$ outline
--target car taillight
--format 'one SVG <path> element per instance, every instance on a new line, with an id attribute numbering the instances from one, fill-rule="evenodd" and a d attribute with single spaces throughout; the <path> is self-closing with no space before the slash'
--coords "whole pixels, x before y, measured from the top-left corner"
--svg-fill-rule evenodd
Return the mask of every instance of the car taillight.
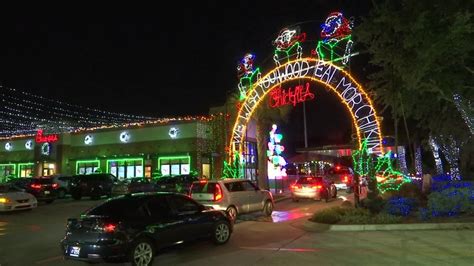
<path id="1" fill-rule="evenodd" d="M 343 176 L 343 181 L 344 183 L 348 183 L 349 181 L 349 180 L 348 176 Z"/>
<path id="2" fill-rule="evenodd" d="M 58 184 L 57 183 L 53 183 L 52 186 L 53 189 L 57 189 L 58 188 Z"/>
<path id="3" fill-rule="evenodd" d="M 221 199 L 222 199 L 223 196 L 221 188 L 219 184 L 215 184 L 215 187 L 214 200 L 217 201 Z"/>
<path id="4" fill-rule="evenodd" d="M 116 224 L 112 223 L 107 223 L 106 225 L 105 223 L 102 229 L 105 233 L 110 233 L 114 232 L 117 226 Z"/>
<path id="5" fill-rule="evenodd" d="M 292 185 L 291 188 L 291 189 L 295 190 L 293 189 L 301 189 L 302 187 L 303 186 L 296 185 Z"/>
<path id="6" fill-rule="evenodd" d="M 317 185 L 312 187 L 313 189 L 317 189 L 318 190 L 322 188 L 322 185 Z"/>
<path id="7" fill-rule="evenodd" d="M 39 184 L 31 184 L 30 187 L 34 189 L 41 189 L 41 185 Z"/>

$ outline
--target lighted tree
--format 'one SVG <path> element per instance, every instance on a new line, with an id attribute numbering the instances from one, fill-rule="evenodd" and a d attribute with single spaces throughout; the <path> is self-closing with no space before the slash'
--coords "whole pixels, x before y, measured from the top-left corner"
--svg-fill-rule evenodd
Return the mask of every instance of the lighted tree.
<path id="1" fill-rule="evenodd" d="M 241 161 L 241 157 L 239 153 L 235 151 L 233 159 L 231 163 L 229 163 L 226 161 L 224 161 L 224 167 L 222 176 L 225 178 L 242 178 L 244 173 L 243 172 L 243 162 Z"/>
<path id="2" fill-rule="evenodd" d="M 268 158 L 268 175 L 270 179 L 274 179 L 277 177 L 286 176 L 286 171 L 283 167 L 287 164 L 285 159 L 283 158 L 282 153 L 284 150 L 284 146 L 280 145 L 281 141 L 283 137 L 282 134 L 276 133 L 277 125 L 273 124 L 272 129 L 269 134 L 270 136 L 268 144 L 267 156 Z"/>
<path id="3" fill-rule="evenodd" d="M 438 0 L 426 0 L 412 1 L 405 0 L 401 1 L 374 1 L 374 7 L 368 17 L 354 29 L 354 36 L 358 42 L 364 44 L 370 56 L 370 61 L 376 71 L 370 76 L 371 82 L 370 86 L 373 90 L 377 100 L 391 109 L 395 119 L 406 117 L 412 124 L 411 130 L 415 130 L 427 140 L 430 133 L 434 137 L 443 136 L 446 141 L 440 140 L 439 144 L 455 150 L 447 152 L 454 155 L 458 154 L 455 149 L 461 148 L 461 152 L 469 153 L 469 145 L 459 146 L 450 144 L 450 139 L 465 141 L 471 137 L 470 127 L 472 116 L 472 106 L 468 101 L 474 98 L 474 70 L 472 66 L 474 49 L 472 42 L 474 38 L 474 24 L 472 12 L 472 3 L 468 1 L 455 1 L 449 2 Z M 472 155 L 462 157 L 467 161 L 460 163 L 469 167 L 469 160 L 474 161 Z M 459 156 L 452 161 L 459 161 Z"/>

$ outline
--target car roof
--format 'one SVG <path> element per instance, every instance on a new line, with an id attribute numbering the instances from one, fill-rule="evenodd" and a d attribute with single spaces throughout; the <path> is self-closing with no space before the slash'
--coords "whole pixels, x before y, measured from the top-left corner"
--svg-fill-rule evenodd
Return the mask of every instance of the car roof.
<path id="1" fill-rule="evenodd" d="M 194 183 L 198 183 L 202 181 L 202 180 L 206 180 L 207 182 L 218 183 L 216 182 L 228 183 L 245 181 L 249 181 L 251 180 L 240 178 L 227 178 L 223 179 L 212 179 L 208 180 L 206 179 L 202 179 L 198 181 L 194 181 Z"/>

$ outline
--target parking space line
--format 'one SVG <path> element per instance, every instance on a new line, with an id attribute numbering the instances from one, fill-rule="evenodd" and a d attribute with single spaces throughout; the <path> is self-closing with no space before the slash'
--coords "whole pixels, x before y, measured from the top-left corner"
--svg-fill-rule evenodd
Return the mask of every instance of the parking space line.
<path id="1" fill-rule="evenodd" d="M 43 264 L 48 263 L 54 261 L 60 260 L 64 257 L 62 256 L 55 256 L 57 257 L 53 257 L 42 260 L 36 262 L 36 264 Z"/>

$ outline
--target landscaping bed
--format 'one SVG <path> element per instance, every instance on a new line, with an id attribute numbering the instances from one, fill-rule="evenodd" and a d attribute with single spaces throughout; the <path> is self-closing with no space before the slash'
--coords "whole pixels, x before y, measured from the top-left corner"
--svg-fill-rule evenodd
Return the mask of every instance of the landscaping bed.
<path id="1" fill-rule="evenodd" d="M 434 179 L 432 190 L 430 194 L 423 194 L 417 185 L 412 183 L 404 184 L 399 190 L 379 195 L 370 199 L 364 199 L 358 208 L 354 208 L 350 202 L 344 202 L 342 206 L 325 209 L 314 214 L 309 220 L 315 223 L 331 225 L 372 225 L 395 224 L 415 224 L 462 223 L 474 223 L 474 186 L 472 182 L 458 181 L 452 181 L 441 178 L 438 180 Z"/>

